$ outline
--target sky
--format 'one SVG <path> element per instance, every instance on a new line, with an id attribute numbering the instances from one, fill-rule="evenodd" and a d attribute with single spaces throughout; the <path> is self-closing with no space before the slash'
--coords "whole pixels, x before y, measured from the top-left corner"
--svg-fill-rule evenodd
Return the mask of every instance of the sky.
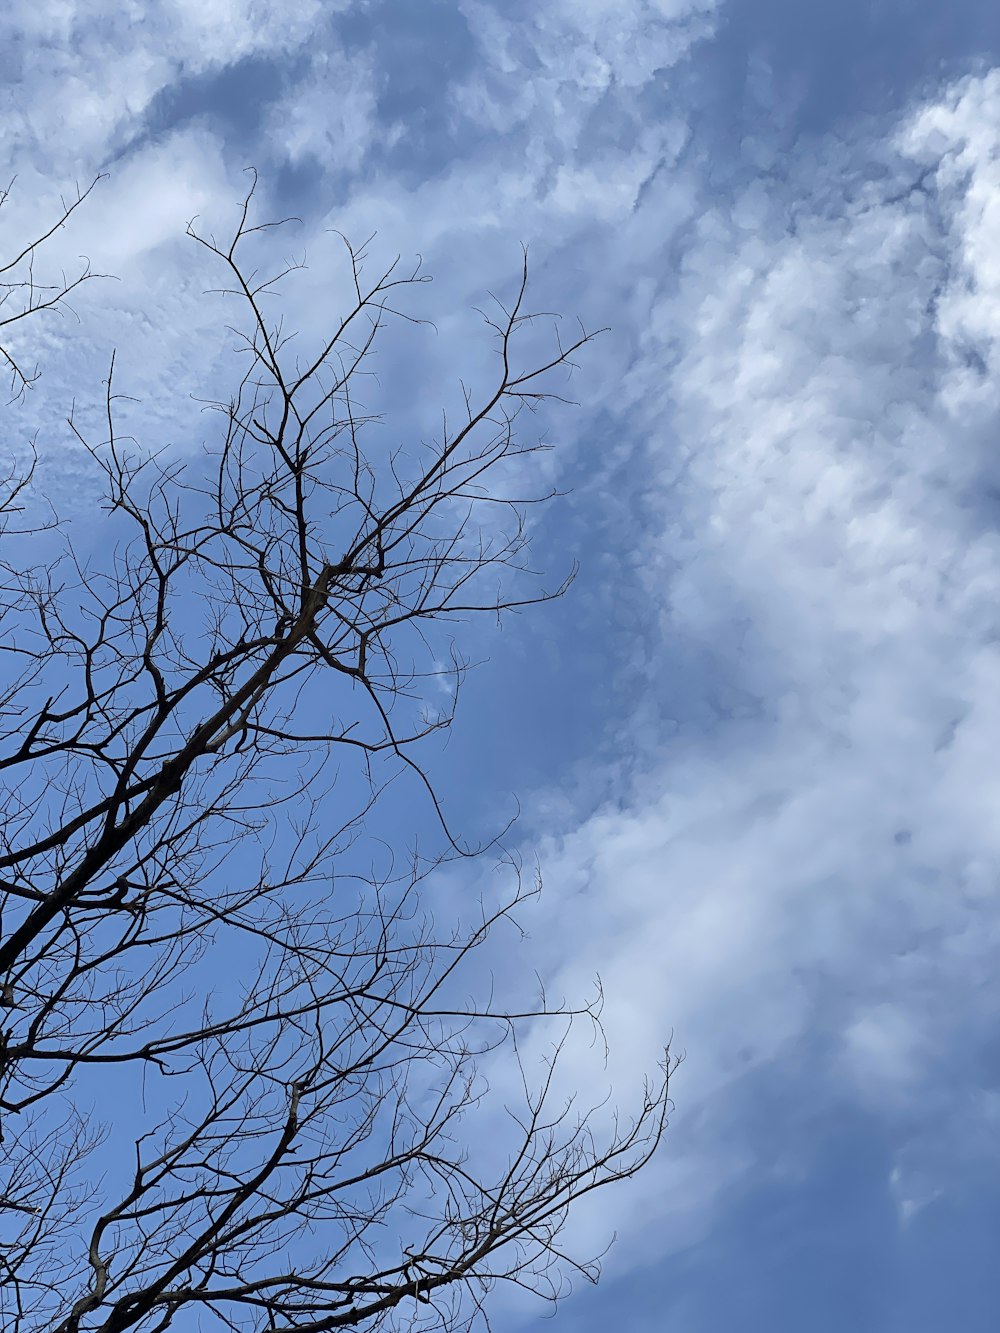
<path id="1" fill-rule="evenodd" d="M 454 825 L 478 834 L 521 804 L 515 843 L 545 881 L 520 961 L 572 996 L 602 976 L 610 1064 L 572 1049 L 568 1078 L 626 1100 L 667 1039 L 682 1056 L 666 1145 L 646 1173 L 579 1214 L 571 1231 L 585 1249 L 617 1233 L 599 1289 L 574 1293 L 554 1317 L 565 1333 L 749 1330 L 993 1330 L 1000 1310 L 994 1243 L 1000 1224 L 1000 823 L 1000 247 L 1000 18 L 990 0 L 844 0 L 836 6 L 790 0 L 299 0 L 174 0 L 107 7 L 80 0 L 12 0 L 0 17 L 0 156 L 15 188 L 3 225 L 27 231 L 73 183 L 109 173 L 56 245 L 118 280 L 85 288 L 71 318 L 31 332 L 44 380 L 16 420 L 38 430 L 46 485 L 74 505 L 84 535 L 91 475 L 61 422 L 73 397 L 85 413 L 115 345 L 127 391 L 142 401 L 143 443 L 193 451 L 207 429 L 189 395 L 227 373 L 203 258 L 183 235 L 193 214 L 209 229 L 234 217 L 248 164 L 260 170 L 262 204 L 274 215 L 296 213 L 314 279 L 290 303 L 300 328 L 322 327 L 330 229 L 424 261 L 435 279 L 426 310 L 438 328 L 420 350 L 389 342 L 381 380 L 399 428 L 420 429 L 486 362 L 476 308 L 489 290 L 509 289 L 527 243 L 537 304 L 607 329 L 570 386 L 579 406 L 554 413 L 543 479 L 566 493 L 535 520 L 534 562 L 557 579 L 576 558 L 581 574 L 565 600 L 468 640 L 482 663 L 463 692 L 461 721 L 432 766 Z M 541 1308 L 501 1299 L 498 1327 L 541 1327 Z"/>

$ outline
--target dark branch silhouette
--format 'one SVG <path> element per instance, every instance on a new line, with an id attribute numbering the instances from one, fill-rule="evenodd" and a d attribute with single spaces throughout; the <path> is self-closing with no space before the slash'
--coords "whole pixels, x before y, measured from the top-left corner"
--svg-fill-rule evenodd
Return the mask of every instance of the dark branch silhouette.
<path id="1" fill-rule="evenodd" d="M 47 565 L 3 561 L 0 684 L 0 1314 L 11 1333 L 208 1327 L 321 1333 L 338 1328 L 467 1328 L 498 1281 L 517 1283 L 555 1300 L 574 1273 L 594 1278 L 597 1265 L 564 1255 L 558 1236 L 574 1200 L 640 1169 L 661 1139 L 667 1107 L 667 1062 L 627 1120 L 579 1108 L 561 1092 L 557 1058 L 575 1024 L 599 1022 L 599 1001 L 580 1008 L 468 1000 L 467 964 L 526 898 L 516 861 L 499 853 L 511 891 L 449 931 L 433 924 L 430 885 L 442 862 L 475 854 L 449 829 L 420 748 L 450 725 L 467 662 L 449 639 L 463 620 L 548 600 L 527 567 L 524 503 L 497 489 L 505 464 L 542 446 L 515 433 L 523 413 L 552 397 L 590 333 L 559 341 L 536 363 L 521 360 L 522 335 L 539 317 L 527 309 L 527 254 L 511 301 L 483 315 L 497 351 L 495 376 L 432 441 L 383 448 L 380 419 L 361 407 L 361 380 L 379 334 L 393 318 L 418 322 L 404 303 L 427 278 L 396 261 L 369 277 L 367 251 L 343 242 L 354 295 L 318 347 L 301 352 L 264 309 L 292 269 L 261 277 L 244 256 L 271 228 L 253 221 L 255 177 L 234 234 L 223 242 L 189 228 L 218 268 L 244 368 L 232 398 L 209 404 L 219 425 L 214 445 L 188 466 L 125 437 L 113 360 L 97 436 L 76 416 L 69 425 L 102 477 L 110 538 L 85 556 L 70 543 Z M 427 801 L 444 834 L 444 854 L 395 858 L 372 841 L 376 802 L 399 779 Z M 0 270 L 0 328 L 58 307 L 91 272 L 43 286 L 34 273 L 50 231 Z M 25 517 L 34 486 L 31 469 L 6 476 L 2 510 L 30 551 Z M 484 1076 L 490 1068 L 522 1068 L 519 1098 L 492 1099 Z M 539 1080 L 519 1053 L 543 1023 L 556 1024 Z M 37 374 L 3 349 L 17 392 Z"/>

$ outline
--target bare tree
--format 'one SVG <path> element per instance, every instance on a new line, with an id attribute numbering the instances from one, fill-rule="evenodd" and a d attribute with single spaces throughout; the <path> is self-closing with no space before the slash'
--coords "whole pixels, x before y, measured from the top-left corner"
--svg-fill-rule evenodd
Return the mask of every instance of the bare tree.
<path id="1" fill-rule="evenodd" d="M 505 858 L 510 893 L 442 931 L 429 913 L 428 880 L 473 853 L 448 829 L 419 745 L 450 724 L 466 661 L 451 647 L 448 708 L 426 703 L 453 623 L 556 596 L 528 583 L 524 505 L 496 490 L 508 462 L 541 446 L 517 439 L 518 418 L 550 396 L 590 334 L 562 342 L 554 319 L 550 354 L 523 364 L 527 260 L 510 303 L 495 300 L 484 318 L 496 345 L 496 376 L 433 441 L 379 451 L 379 420 L 360 404 L 374 341 L 425 276 L 394 263 L 368 278 L 365 248 L 344 247 L 354 295 L 316 348 L 299 352 L 264 307 L 291 270 L 259 277 L 246 256 L 272 229 L 253 220 L 254 187 L 227 242 L 189 229 L 222 273 L 243 370 L 230 401 L 216 402 L 217 440 L 194 464 L 150 452 L 123 435 L 112 361 L 99 437 L 69 423 L 102 475 L 112 541 L 84 557 L 66 536 L 56 561 L 5 560 L 0 625 L 0 766 L 4 778 L 0 840 L 0 1304 L 5 1330 L 118 1331 L 208 1325 L 316 1333 L 341 1327 L 465 1328 L 481 1314 L 486 1293 L 505 1280 L 555 1298 L 574 1272 L 596 1277 L 596 1264 L 564 1255 L 558 1237 L 574 1200 L 643 1166 L 664 1132 L 668 1063 L 626 1120 L 578 1110 L 556 1082 L 557 1053 L 574 1021 L 597 1021 L 597 1008 L 467 1001 L 461 969 L 526 896 L 513 858 Z M 411 783 L 441 822 L 443 853 L 397 857 L 372 845 L 376 800 L 397 778 Z M 55 308 L 87 273 L 43 289 L 33 271 L 42 238 L 4 269 L 10 319 Z M 3 506 L 15 552 L 30 552 L 30 470 L 9 475 Z M 482 1070 L 505 1055 L 522 1071 L 520 1100 L 490 1098 Z M 539 1069 L 518 1054 L 541 1020 L 556 1022 L 549 1056 Z M 4 352 L 17 391 L 35 376 Z"/>

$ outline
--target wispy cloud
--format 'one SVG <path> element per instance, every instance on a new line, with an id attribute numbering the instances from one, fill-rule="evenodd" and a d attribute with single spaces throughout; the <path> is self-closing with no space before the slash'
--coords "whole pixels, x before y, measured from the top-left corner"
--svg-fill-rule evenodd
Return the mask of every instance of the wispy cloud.
<path id="1" fill-rule="evenodd" d="M 647 756 L 642 775 L 607 808 L 545 840 L 539 853 L 549 890 L 543 954 L 564 959 L 558 989 L 578 993 L 595 970 L 604 978 L 615 1087 L 670 1034 L 688 1057 L 675 1082 L 679 1107 L 671 1149 L 641 1211 L 632 1195 L 614 1221 L 629 1237 L 614 1262 L 647 1254 L 650 1212 L 683 1243 L 692 1197 L 675 1176 L 699 1160 L 699 1199 L 736 1183 L 754 1156 L 754 1115 L 739 1115 L 754 1070 L 780 1081 L 808 1063 L 816 1074 L 803 1102 L 848 1101 L 896 1126 L 899 1155 L 892 1182 L 907 1216 L 937 1189 L 921 1156 L 921 1136 L 934 1123 L 934 1171 L 947 1171 L 948 1125 L 968 1124 L 972 1098 L 993 1118 L 993 1096 L 958 1051 L 976 1047 L 996 1010 L 998 736 L 1000 547 L 991 479 L 997 408 L 997 272 L 990 219 L 999 206 L 1000 78 L 969 78 L 896 124 L 797 156 L 783 179 L 766 179 L 701 217 L 675 292 L 656 304 L 630 379 L 631 433 L 647 439 L 642 475 L 654 521 L 636 554 L 657 634 L 644 685 L 673 725 L 656 727 L 654 706 L 626 741 Z M 709 665 L 688 715 L 671 699 L 677 654 L 695 645 Z"/>

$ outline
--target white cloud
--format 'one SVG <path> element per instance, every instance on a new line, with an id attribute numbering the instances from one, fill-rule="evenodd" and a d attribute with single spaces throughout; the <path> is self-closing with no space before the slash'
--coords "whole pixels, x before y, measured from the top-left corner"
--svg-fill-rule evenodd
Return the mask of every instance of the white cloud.
<path id="1" fill-rule="evenodd" d="M 220 71 L 250 56 L 278 59 L 301 47 L 338 5 L 298 4 L 293 8 L 268 0 L 159 0 L 110 8 L 80 0 L 44 0 L 39 4 L 15 3 L 0 14 L 0 46 L 7 58 L 0 119 L 0 157 L 16 185 L 4 214 L 4 253 L 51 224 L 60 200 L 113 162 L 109 175 L 67 228 L 49 242 L 39 262 L 39 273 L 73 272 L 85 254 L 95 270 L 119 281 L 89 283 L 73 300 L 81 320 L 34 321 L 15 342 L 46 374 L 46 390 L 18 409 L 15 431 L 21 438 L 42 427 L 41 445 L 72 494 L 81 494 L 82 466 L 63 422 L 71 404 L 99 403 L 112 347 L 118 346 L 119 387 L 144 402 L 144 446 L 197 444 L 205 430 L 190 395 L 220 389 L 218 365 L 227 338 L 220 304 L 205 299 L 206 259 L 183 234 L 186 222 L 201 213 L 207 228 L 228 226 L 245 185 L 242 152 L 232 161 L 216 128 L 205 119 L 147 134 L 154 100 L 187 79 Z"/>
<path id="2" fill-rule="evenodd" d="M 923 108 L 911 117 L 898 136 L 899 145 L 911 158 L 933 170 L 936 189 L 949 208 L 954 268 L 942 293 L 938 322 L 948 361 L 948 376 L 942 394 L 943 405 L 955 418 L 991 420 L 1000 402 L 1000 266 L 995 240 L 1000 222 L 1000 155 L 997 150 L 996 107 L 1000 97 L 1000 71 L 994 70 L 982 78 L 960 84 L 949 97 Z"/>
<path id="3" fill-rule="evenodd" d="M 629 738 L 646 752 L 646 770 L 611 807 L 543 842 L 539 850 L 549 894 L 537 945 L 547 964 L 563 959 L 555 991 L 579 994 L 595 970 L 604 979 L 614 1087 L 627 1103 L 628 1072 L 649 1063 L 670 1031 L 688 1056 L 675 1084 L 680 1109 L 661 1170 L 638 1188 L 647 1202 L 634 1226 L 634 1194 L 602 1202 L 595 1230 L 615 1225 L 627 1235 L 613 1262 L 623 1268 L 654 1213 L 666 1242 L 682 1243 L 691 1194 L 710 1198 L 753 1157 L 752 1131 L 738 1129 L 747 1071 L 789 1075 L 806 1058 L 821 1061 L 816 1099 L 845 1098 L 889 1120 L 919 1104 L 941 1125 L 965 1110 L 970 1088 L 943 1074 L 958 1036 L 996 1011 L 1000 778 L 994 758 L 1000 746 L 1000 544 L 995 513 L 976 512 L 992 462 L 981 441 L 997 423 L 997 270 L 990 230 L 1000 203 L 1000 80 L 995 73 L 951 89 L 899 128 L 894 182 L 864 185 L 865 161 L 886 147 L 863 141 L 791 163 L 790 185 L 755 185 L 729 210 L 709 209 L 689 250 L 676 295 L 658 299 L 628 386 L 632 427 L 649 438 L 643 480 L 660 528 L 636 553 L 660 636 L 646 685 L 666 708 L 678 648 L 699 644 L 734 698 L 752 701 L 744 716 L 677 743 Z M 952 1164 L 940 1153 L 916 1193 L 930 1197 Z M 688 1191 L 671 1190 L 672 1174 L 693 1159 L 701 1165 Z M 842 199 L 832 205 L 815 184 L 839 171 Z M 899 1147 L 913 1174 L 912 1122 Z M 930 171 L 922 189 L 907 188 L 921 167 Z M 568 1079 L 585 1077 L 585 1052 Z M 970 349 L 990 371 L 969 369 Z"/>
<path id="4" fill-rule="evenodd" d="M 142 117 L 155 96 L 183 76 L 196 76 L 257 54 L 274 58 L 301 45 L 330 6 L 312 0 L 290 7 L 272 0 L 254 4 L 253 0 L 157 0 L 149 4 L 128 3 L 111 8 L 85 0 L 43 0 L 38 4 L 20 2 L 7 6 L 0 17 L 0 44 L 10 63 L 4 91 L 5 113 L 0 124 L 0 152 L 15 169 L 27 159 L 48 175 L 91 174 L 142 127 Z"/>
<path id="5" fill-rule="evenodd" d="M 313 51 L 307 71 L 269 110 L 264 137 L 269 157 L 280 162 L 283 158 L 295 164 L 312 159 L 317 170 L 327 171 L 354 171 L 363 165 L 376 133 L 376 94 L 370 58 L 359 52 L 345 53 L 334 48 Z M 390 145 L 399 134 L 399 129 L 380 133 L 381 143 Z"/>
<path id="6" fill-rule="evenodd" d="M 611 0 L 567 0 L 515 10 L 497 8 L 483 0 L 462 0 L 462 9 L 479 40 L 485 63 L 512 85 L 505 91 L 518 93 L 515 103 L 501 113 L 502 100 L 496 99 L 483 70 L 462 92 L 466 107 L 478 106 L 487 123 L 498 121 L 506 127 L 514 120 L 541 111 L 540 133 L 560 128 L 559 121 L 566 116 L 562 141 L 568 143 L 573 123 L 610 89 L 636 91 L 682 59 L 696 41 L 711 32 L 718 0 L 642 0 L 625 8 Z"/>
<path id="7" fill-rule="evenodd" d="M 196 213 L 204 214 L 206 228 L 229 224 L 245 180 L 227 167 L 214 136 L 198 128 L 166 136 L 126 162 L 104 182 L 42 251 L 36 270 L 43 281 L 60 271 L 78 272 L 85 254 L 98 277 L 77 291 L 70 305 L 77 315 L 34 320 L 6 340 L 13 350 L 42 368 L 44 386 L 8 412 L 8 431 L 22 438 L 40 431 L 39 448 L 54 470 L 43 482 L 57 499 L 86 503 L 96 476 L 85 480 L 77 471 L 83 465 L 64 419 L 75 401 L 82 424 L 93 422 L 97 436 L 102 438 L 101 404 L 112 351 L 116 351 L 117 389 L 140 400 L 139 446 L 151 449 L 171 443 L 188 453 L 206 433 L 200 406 L 191 398 L 223 391 L 226 380 L 222 359 L 230 338 L 224 327 L 228 312 L 217 297 L 206 296 L 206 288 L 219 285 L 220 271 L 207 262 L 207 254 L 185 235 L 185 225 Z M 9 208 L 9 236 L 36 235 L 53 221 L 52 194 L 32 191 L 29 177 L 18 180 Z M 125 420 L 133 409 L 123 404 Z"/>
<path id="8" fill-rule="evenodd" d="M 687 138 L 683 120 L 666 114 L 656 126 L 642 127 L 633 94 L 691 46 L 706 5 L 645 4 L 624 17 L 607 5 L 561 6 L 521 26 L 488 5 L 466 11 L 486 61 L 456 98 L 457 136 L 475 127 L 463 99 L 482 85 L 501 111 L 504 140 L 450 162 L 439 176 L 414 184 L 372 171 L 366 159 L 377 133 L 381 149 L 405 134 L 405 127 L 378 125 L 371 53 L 344 53 L 323 21 L 330 9 L 224 0 L 204 6 L 168 0 L 144 8 L 141 23 L 127 6 L 110 15 L 83 2 L 8 9 L 0 22 L 0 41 L 16 52 L 0 149 L 19 176 L 15 198 L 23 233 L 50 218 L 59 192 L 117 155 L 110 179 L 49 250 L 53 266 L 85 252 L 96 268 L 122 281 L 88 288 L 78 304 L 87 335 L 99 310 L 100 336 L 83 338 L 58 322 L 26 330 L 48 378 L 45 402 L 36 395 L 25 421 L 46 424 L 49 439 L 66 435 L 60 423 L 71 398 L 97 400 L 111 345 L 120 346 L 121 387 L 141 399 L 157 426 L 157 441 L 198 442 L 201 432 L 186 399 L 216 373 L 224 340 L 218 304 L 203 299 L 205 262 L 183 238 L 184 222 L 197 212 L 204 227 L 222 232 L 242 189 L 245 158 L 262 164 L 261 217 L 287 212 L 271 188 L 276 166 L 315 167 L 318 186 L 330 172 L 356 173 L 344 194 L 308 213 L 302 231 L 286 233 L 289 250 L 311 264 L 306 284 L 289 284 L 288 309 L 308 337 L 329 309 L 312 297 L 319 287 L 335 302 L 343 282 L 341 256 L 327 228 L 343 229 L 355 242 L 378 230 L 374 257 L 422 253 L 438 284 L 420 308 L 438 321 L 444 336 L 421 344 L 419 374 L 410 343 L 395 355 L 387 338 L 382 361 L 417 420 L 430 422 L 459 378 L 488 374 L 488 347 L 472 308 L 488 290 L 507 289 L 518 271 L 520 241 L 530 242 L 536 275 L 554 252 L 576 263 L 594 229 L 613 229 L 636 248 L 633 264 L 584 273 L 567 311 L 601 324 L 630 283 L 644 243 L 631 224 L 638 199 L 664 164 L 673 168 Z M 277 57 L 292 51 L 308 59 L 297 83 L 267 108 L 257 138 L 235 152 L 209 117 L 145 136 L 154 99 L 184 78 L 219 70 L 249 55 Z M 616 141 L 595 149 L 576 141 L 597 95 L 626 127 Z M 535 280 L 540 304 L 564 308 L 563 296 Z M 678 216 L 690 207 L 690 191 L 680 186 L 668 206 Z M 585 70 L 602 67 L 610 81 L 602 91 Z M 540 60 L 548 72 L 540 83 L 525 73 Z M 594 397 L 599 374 L 583 388 Z M 456 365 L 456 339 L 465 355 Z"/>

